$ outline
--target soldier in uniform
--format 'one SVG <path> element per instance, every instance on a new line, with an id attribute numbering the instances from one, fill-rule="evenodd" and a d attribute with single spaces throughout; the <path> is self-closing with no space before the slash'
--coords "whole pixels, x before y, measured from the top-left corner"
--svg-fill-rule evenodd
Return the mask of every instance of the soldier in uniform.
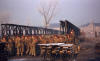
<path id="1" fill-rule="evenodd" d="M 57 43 L 58 41 L 58 39 L 56 35 L 54 37 L 54 43 Z"/>
<path id="2" fill-rule="evenodd" d="M 30 53 L 32 56 L 36 56 L 36 47 L 35 49 L 36 45 L 37 39 L 38 38 L 32 37 L 31 42 Z"/>
<path id="3" fill-rule="evenodd" d="M 48 37 L 49 43 L 53 43 L 53 37 L 51 36 L 49 38 Z"/>
<path id="4" fill-rule="evenodd" d="M 12 55 L 15 56 L 16 54 L 15 42 L 15 37 L 13 36 L 11 38 L 13 47 L 12 45 Z"/>
<path id="5" fill-rule="evenodd" d="M 75 41 L 75 34 L 74 30 L 72 30 L 70 35 L 70 39 L 71 43 L 74 43 Z"/>
<path id="6" fill-rule="evenodd" d="M 20 41 L 20 37 L 17 36 L 15 40 L 15 44 L 17 51 L 17 56 L 21 55 L 20 54 L 20 45 L 21 45 Z"/>
<path id="7" fill-rule="evenodd" d="M 26 52 L 25 52 L 27 56 L 29 54 L 30 48 L 29 44 L 30 40 L 29 42 L 29 37 L 27 36 L 25 36 L 25 42 Z"/>
<path id="8" fill-rule="evenodd" d="M 46 44 L 47 43 L 46 38 L 45 36 L 42 36 L 41 41 L 42 44 Z"/>
<path id="9" fill-rule="evenodd" d="M 10 56 L 12 55 L 13 44 L 11 39 L 9 37 L 8 42 L 7 48 Z"/>
<path id="10" fill-rule="evenodd" d="M 63 41 L 62 37 L 59 37 L 59 42 L 63 42 Z"/>
<path id="11" fill-rule="evenodd" d="M 20 50 L 21 56 L 23 56 L 24 50 L 24 36 L 22 36 L 20 42 Z"/>
<path id="12" fill-rule="evenodd" d="M 38 39 L 39 43 L 43 43 L 41 42 L 42 40 L 42 34 L 41 37 L 40 35 Z"/>

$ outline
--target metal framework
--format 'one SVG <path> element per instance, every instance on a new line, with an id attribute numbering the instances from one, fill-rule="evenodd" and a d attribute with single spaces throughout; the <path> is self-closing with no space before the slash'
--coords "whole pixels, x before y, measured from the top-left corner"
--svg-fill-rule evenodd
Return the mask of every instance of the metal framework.
<path id="1" fill-rule="evenodd" d="M 35 35 L 48 34 L 59 34 L 59 31 L 58 30 L 48 29 L 40 27 L 36 27 L 28 26 L 13 24 L 1 24 L 2 37 L 3 36 L 16 36 L 29 35 Z"/>
<path id="2" fill-rule="evenodd" d="M 48 34 L 60 34 L 58 33 L 63 34 L 68 34 L 72 31 L 70 30 L 74 30 L 75 31 L 75 35 L 77 35 L 77 37 L 80 33 L 80 29 L 68 21 L 66 20 L 64 21 L 60 21 L 60 31 L 51 29 L 44 28 L 42 27 L 37 27 L 29 26 L 14 24 L 1 24 L 1 30 L 2 36 L 16 36 L 29 35 L 35 35 Z"/>
<path id="3" fill-rule="evenodd" d="M 66 21 L 60 21 L 60 31 L 62 31 L 61 34 L 69 34 L 73 29 L 74 31 L 76 36 L 77 34 L 77 37 L 80 33 L 80 29 L 76 26 L 69 22 L 70 21 L 64 20 Z"/>

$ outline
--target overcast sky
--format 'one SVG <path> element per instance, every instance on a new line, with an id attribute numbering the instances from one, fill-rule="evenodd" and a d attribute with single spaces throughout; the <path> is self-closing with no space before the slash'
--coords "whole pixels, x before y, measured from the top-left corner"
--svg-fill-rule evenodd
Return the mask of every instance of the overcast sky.
<path id="1" fill-rule="evenodd" d="M 57 8 L 56 12 L 56 16 L 52 19 L 51 23 L 57 23 L 55 22 L 59 23 L 59 20 L 63 20 L 66 19 L 73 23 L 74 24 L 78 26 L 81 26 L 79 25 L 84 24 L 92 21 L 99 22 L 100 22 L 100 0 L 58 0 Z M 10 16 L 11 23 L 24 24 L 28 24 L 36 26 L 43 26 L 43 21 L 41 20 L 43 20 L 41 16 L 38 11 L 38 7 L 40 6 L 40 2 L 45 2 L 49 3 L 49 0 L 0 0 L 0 15 L 2 15 L 6 13 L 8 14 L 9 12 Z"/>

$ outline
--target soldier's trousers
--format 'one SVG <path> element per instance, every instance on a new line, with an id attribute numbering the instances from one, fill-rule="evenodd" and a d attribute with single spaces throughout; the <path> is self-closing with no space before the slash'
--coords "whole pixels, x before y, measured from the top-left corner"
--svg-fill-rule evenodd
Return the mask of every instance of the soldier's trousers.
<path id="1" fill-rule="evenodd" d="M 21 55 L 22 57 L 24 50 L 24 48 L 22 47 L 17 47 L 17 56 Z"/>
<path id="2" fill-rule="evenodd" d="M 26 55 L 28 55 L 30 51 L 30 47 L 28 45 L 26 48 Z"/>
<path id="3" fill-rule="evenodd" d="M 30 53 L 29 54 L 33 56 L 36 56 L 35 46 L 32 46 L 30 50 Z"/>

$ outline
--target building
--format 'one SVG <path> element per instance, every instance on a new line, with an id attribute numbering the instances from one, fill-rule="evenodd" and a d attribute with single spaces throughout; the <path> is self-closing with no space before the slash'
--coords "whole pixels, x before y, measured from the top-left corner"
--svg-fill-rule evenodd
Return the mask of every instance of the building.
<path id="1" fill-rule="evenodd" d="M 60 30 L 60 23 L 54 23 L 50 24 L 48 28 L 58 30 Z"/>
<path id="2" fill-rule="evenodd" d="M 86 24 L 80 27 L 81 31 L 81 32 L 85 33 L 85 37 L 100 37 L 100 23 L 96 23 L 93 22 Z"/>

